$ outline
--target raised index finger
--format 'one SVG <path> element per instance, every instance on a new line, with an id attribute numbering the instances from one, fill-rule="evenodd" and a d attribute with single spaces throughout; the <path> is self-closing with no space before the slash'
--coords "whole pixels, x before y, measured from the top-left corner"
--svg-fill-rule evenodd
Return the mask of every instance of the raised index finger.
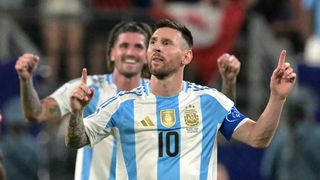
<path id="1" fill-rule="evenodd" d="M 280 55 L 278 63 L 278 67 L 282 67 L 282 66 L 285 62 L 286 54 L 286 50 L 282 50 Z"/>
<path id="2" fill-rule="evenodd" d="M 87 84 L 87 69 L 85 68 L 83 68 L 82 73 L 81 82 L 85 84 Z"/>

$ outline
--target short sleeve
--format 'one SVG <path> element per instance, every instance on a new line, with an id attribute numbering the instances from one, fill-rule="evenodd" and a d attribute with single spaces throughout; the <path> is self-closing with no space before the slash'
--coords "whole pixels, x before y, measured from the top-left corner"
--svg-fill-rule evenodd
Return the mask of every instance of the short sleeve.
<path id="1" fill-rule="evenodd" d="M 62 116 L 69 112 L 70 110 L 70 95 L 71 91 L 75 88 L 76 85 L 78 85 L 80 79 L 76 79 L 66 83 L 59 88 L 48 97 L 50 97 L 56 100 L 57 102 Z"/>

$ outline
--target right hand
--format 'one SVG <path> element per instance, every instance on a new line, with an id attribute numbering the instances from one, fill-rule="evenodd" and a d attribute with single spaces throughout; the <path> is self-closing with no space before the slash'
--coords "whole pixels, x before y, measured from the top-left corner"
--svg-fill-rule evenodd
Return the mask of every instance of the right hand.
<path id="1" fill-rule="evenodd" d="M 86 68 L 83 68 L 82 73 L 81 81 L 79 85 L 72 91 L 70 96 L 71 104 L 71 108 L 72 112 L 79 112 L 83 110 L 85 106 L 89 103 L 92 98 L 94 93 L 93 89 L 88 88 L 87 85 L 87 72 Z"/>
<path id="2" fill-rule="evenodd" d="M 224 53 L 218 58 L 217 62 L 219 71 L 221 76 L 223 80 L 235 83 L 238 75 L 240 71 L 241 62 L 233 55 L 227 54 L 229 53 Z"/>
<path id="3" fill-rule="evenodd" d="M 18 74 L 20 79 L 24 81 L 30 80 L 35 69 L 36 69 L 40 59 L 39 56 L 31 54 L 27 54 L 27 53 L 19 57 L 17 61 L 16 60 L 15 68 Z"/>

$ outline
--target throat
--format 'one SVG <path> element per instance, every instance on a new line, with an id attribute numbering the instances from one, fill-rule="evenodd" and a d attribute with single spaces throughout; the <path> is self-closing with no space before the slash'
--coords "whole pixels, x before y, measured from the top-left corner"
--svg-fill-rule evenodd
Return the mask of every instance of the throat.
<path id="1" fill-rule="evenodd" d="M 133 76 L 129 78 L 125 76 L 121 76 L 117 75 L 119 76 L 114 76 L 114 81 L 118 89 L 122 91 L 129 91 L 139 86 L 140 84 L 140 79 L 141 81 L 140 75 L 134 76 Z"/>
<path id="2" fill-rule="evenodd" d="M 157 96 L 168 97 L 174 96 L 180 93 L 182 89 L 183 84 L 182 81 L 175 81 L 166 79 L 166 80 L 156 78 L 155 76 L 152 76 L 150 81 L 150 85 L 151 91 L 153 94 Z"/>

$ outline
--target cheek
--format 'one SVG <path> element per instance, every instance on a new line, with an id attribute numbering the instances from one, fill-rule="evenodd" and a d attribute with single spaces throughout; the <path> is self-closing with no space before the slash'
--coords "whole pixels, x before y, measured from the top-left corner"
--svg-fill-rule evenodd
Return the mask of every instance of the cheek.
<path id="1" fill-rule="evenodd" d="M 147 63 L 147 55 L 146 51 L 144 51 L 140 53 L 139 56 L 144 63 Z"/>
<path id="2" fill-rule="evenodd" d="M 111 50 L 110 56 L 110 60 L 114 62 L 116 58 L 116 51 L 115 50 Z"/>

